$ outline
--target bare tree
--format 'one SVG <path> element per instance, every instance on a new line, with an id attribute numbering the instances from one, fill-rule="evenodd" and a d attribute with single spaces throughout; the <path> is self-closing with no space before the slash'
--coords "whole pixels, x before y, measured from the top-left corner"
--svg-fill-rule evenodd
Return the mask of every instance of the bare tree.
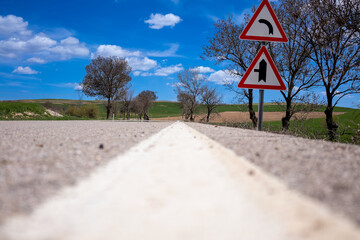
<path id="1" fill-rule="evenodd" d="M 260 47 L 260 43 L 252 41 L 245 41 L 238 39 L 245 26 L 244 24 L 236 25 L 233 20 L 233 16 L 229 15 L 226 19 L 219 20 L 214 24 L 215 28 L 215 33 L 213 37 L 209 39 L 209 43 L 207 46 L 203 46 L 203 53 L 201 57 L 204 59 L 208 58 L 215 61 L 219 64 L 225 62 L 229 63 L 228 68 L 236 71 L 231 71 L 235 74 L 242 76 L 248 68 Z M 227 85 L 229 89 L 240 95 L 244 96 L 247 100 L 249 114 L 254 127 L 257 125 L 257 120 L 253 106 L 253 89 L 237 89 L 232 83 Z"/>
<path id="2" fill-rule="evenodd" d="M 347 29 L 351 30 L 351 29 L 356 31 L 360 34 L 360 1 L 356 0 L 343 0 L 335 2 L 334 0 L 323 0 L 323 2 L 329 6 L 328 9 L 329 11 L 333 16 L 336 20 L 338 22 L 342 23 Z M 337 7 L 340 5 L 341 3 L 341 7 Z"/>
<path id="3" fill-rule="evenodd" d="M 202 102 L 205 106 L 207 110 L 206 122 L 209 122 L 210 116 L 215 110 L 217 106 L 221 103 L 222 99 L 222 96 L 221 96 L 217 93 L 215 88 L 211 88 L 207 86 L 204 86 L 203 91 L 201 96 Z"/>
<path id="4" fill-rule="evenodd" d="M 139 94 L 137 96 L 135 99 L 135 103 L 138 114 L 139 112 L 140 120 L 143 115 L 144 120 L 149 120 L 148 111 L 152 104 L 157 98 L 156 94 L 152 91 L 146 90 L 147 91 L 143 91 Z"/>
<path id="5" fill-rule="evenodd" d="M 360 46 L 359 42 L 360 34 L 356 27 L 348 27 L 353 25 L 351 19 L 337 18 L 333 13 L 334 9 L 340 12 L 346 12 L 346 9 L 357 9 L 356 16 L 360 16 L 359 7 L 354 5 L 359 1 L 345 1 L 348 5 L 344 5 L 344 1 L 330 0 L 309 0 L 308 8 L 303 11 L 304 15 L 302 24 L 305 34 L 306 40 L 310 43 L 313 50 L 311 58 L 318 67 L 321 82 L 325 90 L 327 104 L 325 112 L 326 116 L 326 122 L 330 141 L 335 140 L 338 125 L 333 118 L 333 109 L 344 96 L 360 92 L 360 77 L 359 73 L 360 61 Z"/>
<path id="6" fill-rule="evenodd" d="M 196 110 L 199 105 L 199 99 L 202 93 L 203 89 L 203 80 L 198 71 L 191 69 L 185 69 L 178 74 L 178 79 L 179 81 L 177 85 L 176 90 L 178 100 L 182 106 L 183 110 L 186 109 L 190 117 L 190 122 L 195 120 L 194 114 Z"/>
<path id="7" fill-rule="evenodd" d="M 301 92 L 308 90 L 316 84 L 318 79 L 316 73 L 317 75 L 318 70 L 312 66 L 312 62 L 309 58 L 311 53 L 311 48 L 310 43 L 302 38 L 303 34 L 301 15 L 302 10 L 308 0 L 281 0 L 279 5 L 275 9 L 280 22 L 289 39 L 289 43 L 273 44 L 271 48 L 275 62 L 287 88 L 286 90 L 281 92 L 286 104 L 285 115 L 282 119 L 282 126 L 283 130 L 287 130 L 290 124 L 290 120 L 298 108 L 293 102 L 300 103 L 304 96 L 300 96 Z"/>
<path id="8" fill-rule="evenodd" d="M 134 92 L 132 89 L 128 88 L 127 88 L 125 93 L 120 100 L 122 104 L 121 108 L 121 112 L 125 114 L 123 115 L 127 117 L 126 118 L 128 121 L 130 118 L 130 114 L 134 107 Z"/>
<path id="9" fill-rule="evenodd" d="M 191 113 L 190 109 L 192 108 L 192 103 L 191 96 L 188 94 L 184 92 L 181 92 L 177 94 L 177 100 L 179 103 L 182 110 L 182 112 L 186 120 L 188 120 L 190 117 Z"/>
<path id="10" fill-rule="evenodd" d="M 100 56 L 92 60 L 90 64 L 86 66 L 86 74 L 82 82 L 83 90 L 84 94 L 88 96 L 97 96 L 102 99 L 107 99 L 107 119 L 109 119 L 113 101 L 119 98 L 124 92 L 124 88 L 127 83 L 132 80 L 130 76 L 131 69 L 126 60 L 115 57 L 109 57 L 105 58 Z"/>
<path id="11" fill-rule="evenodd" d="M 296 95 L 292 100 L 291 109 L 292 118 L 294 114 L 295 116 L 295 120 L 306 120 L 309 113 L 318 111 L 323 108 L 325 102 L 323 98 L 318 93 L 307 91 L 305 91 L 300 94 Z M 287 109 L 287 105 L 283 105 L 283 101 L 274 101 L 280 108 L 284 108 L 285 112 Z M 284 128 L 283 128 L 283 130 L 289 130 Z"/>

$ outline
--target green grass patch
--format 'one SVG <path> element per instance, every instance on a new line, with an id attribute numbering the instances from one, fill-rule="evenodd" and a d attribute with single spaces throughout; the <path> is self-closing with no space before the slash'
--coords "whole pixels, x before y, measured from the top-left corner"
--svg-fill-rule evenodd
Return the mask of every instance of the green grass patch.
<path id="1" fill-rule="evenodd" d="M 89 104 L 85 105 L 75 106 L 70 106 L 66 109 L 65 114 L 68 115 L 82 118 L 86 118 L 97 119 L 99 115 L 99 110 L 97 106 L 96 105 L 92 105 Z"/>
<path id="2" fill-rule="evenodd" d="M 36 115 L 39 117 L 45 116 L 45 109 L 42 105 L 34 103 L 29 103 L 9 102 L 0 102 L 0 119 L 4 120 L 5 119 L 15 119 L 28 118 L 32 117 Z"/>
<path id="3" fill-rule="evenodd" d="M 169 117 L 180 116 L 182 115 L 182 111 L 179 104 L 175 102 L 154 102 L 150 109 L 149 110 L 149 116 L 152 118 L 162 118 Z"/>
<path id="4" fill-rule="evenodd" d="M 344 143 L 349 143 L 360 144 L 360 141 L 355 138 L 360 132 L 360 109 L 355 109 L 338 107 L 334 109 L 334 112 L 345 112 L 345 114 L 333 116 L 334 120 L 338 125 L 337 136 L 336 141 Z M 328 133 L 326 124 L 325 117 L 321 118 L 317 118 L 304 120 L 291 120 L 290 123 L 289 133 L 293 135 L 314 139 L 328 139 Z M 269 122 L 264 122 L 263 125 L 264 130 L 274 132 L 282 132 L 282 128 L 281 121 L 273 121 Z"/>
<path id="5" fill-rule="evenodd" d="M 90 104 L 82 105 L 77 112 L 72 110 L 72 113 L 76 112 L 76 114 L 71 114 L 69 111 L 67 115 L 65 112 L 69 109 L 76 109 L 78 105 L 66 103 L 53 102 L 45 101 L 31 102 L 9 101 L 0 102 L 0 120 L 81 120 L 96 119 L 99 117 L 97 104 Z M 46 109 L 50 109 L 64 115 L 61 117 L 52 116 L 46 113 Z"/>

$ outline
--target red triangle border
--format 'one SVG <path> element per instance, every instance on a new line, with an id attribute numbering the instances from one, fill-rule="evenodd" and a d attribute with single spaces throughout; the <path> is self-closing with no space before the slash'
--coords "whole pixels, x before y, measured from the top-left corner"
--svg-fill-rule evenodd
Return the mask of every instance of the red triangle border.
<path id="1" fill-rule="evenodd" d="M 265 41 L 284 42 L 288 42 L 288 39 L 277 18 L 273 9 L 270 4 L 268 0 L 263 0 L 250 20 L 243 31 L 240 36 L 240 39 L 244 40 Z M 266 5 L 276 25 L 279 30 L 282 37 L 273 37 L 253 36 L 248 36 L 247 34 L 249 30 L 265 5 Z"/>
<path id="2" fill-rule="evenodd" d="M 238 88 L 261 89 L 276 90 L 286 90 L 286 87 L 274 63 L 266 47 L 262 46 L 249 67 L 242 78 L 238 85 Z M 248 84 L 244 84 L 244 83 L 247 79 L 249 75 L 253 70 L 256 64 L 263 53 L 264 53 L 276 77 L 280 85 L 281 86 L 267 85 Z"/>

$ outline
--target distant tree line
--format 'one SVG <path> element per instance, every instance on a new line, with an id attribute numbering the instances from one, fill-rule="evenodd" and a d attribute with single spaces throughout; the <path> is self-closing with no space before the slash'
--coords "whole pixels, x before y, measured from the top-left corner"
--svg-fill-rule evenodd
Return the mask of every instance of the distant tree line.
<path id="1" fill-rule="evenodd" d="M 116 57 L 103 57 L 99 56 L 90 63 L 86 68 L 86 74 L 82 82 L 82 90 L 85 95 L 107 100 L 106 109 L 107 113 L 105 118 L 109 119 L 112 113 L 116 114 L 118 110 L 128 121 L 131 117 L 131 113 L 136 113 L 139 119 L 150 120 L 148 112 L 152 104 L 157 98 L 156 93 L 148 90 L 143 91 L 135 97 L 130 83 L 131 79 L 130 75 L 131 69 L 126 60 Z M 176 89 L 177 97 L 183 111 L 185 118 L 194 121 L 195 117 L 195 113 L 199 105 L 203 103 L 206 108 L 206 121 L 208 122 L 212 113 L 214 113 L 217 105 L 221 103 L 221 98 L 214 88 L 210 88 L 206 85 L 204 80 L 198 72 L 194 70 L 185 70 L 178 74 L 179 81 Z"/>
<path id="2" fill-rule="evenodd" d="M 176 87 L 177 99 L 180 105 L 183 112 L 183 115 L 186 120 L 195 121 L 195 114 L 200 104 L 204 105 L 206 109 L 206 122 L 209 122 L 211 115 L 215 112 L 216 108 L 222 101 L 222 97 L 217 93 L 215 88 L 212 88 L 205 84 L 205 80 L 199 72 L 194 69 L 186 69 L 178 74 L 178 82 Z"/>

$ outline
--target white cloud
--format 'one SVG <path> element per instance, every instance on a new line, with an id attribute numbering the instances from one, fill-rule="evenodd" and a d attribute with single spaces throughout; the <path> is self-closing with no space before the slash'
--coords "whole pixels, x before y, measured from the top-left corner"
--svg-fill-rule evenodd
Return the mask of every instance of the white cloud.
<path id="1" fill-rule="evenodd" d="M 241 24 L 245 23 L 247 19 L 246 18 L 247 14 L 248 15 L 251 17 L 253 15 L 252 10 L 251 8 L 246 8 L 246 10 L 245 8 L 241 14 L 239 14 L 235 15 L 234 18 L 235 23 L 240 25 Z"/>
<path id="2" fill-rule="evenodd" d="M 214 70 L 213 69 L 209 67 L 199 66 L 200 67 L 196 67 L 191 69 L 192 71 L 196 71 L 200 73 L 212 73 L 216 71 Z"/>
<path id="3" fill-rule="evenodd" d="M 132 70 L 136 70 L 147 71 L 151 69 L 156 67 L 157 65 L 157 61 L 150 59 L 146 57 L 142 58 L 132 57 L 128 57 L 130 58 L 126 58 L 127 61 L 130 66 L 131 66 Z"/>
<path id="4" fill-rule="evenodd" d="M 168 76 L 175 73 L 183 70 L 184 69 L 182 65 L 183 64 L 176 64 L 178 65 L 168 66 L 170 67 L 165 67 L 157 69 L 156 70 L 154 74 L 156 76 Z"/>
<path id="5" fill-rule="evenodd" d="M 33 54 L 47 49 L 52 46 L 56 45 L 56 41 L 53 40 L 45 36 L 39 34 L 33 37 L 28 40 L 22 40 L 18 38 L 14 37 L 11 38 L 7 40 L 1 40 L 0 43 L 0 56 L 11 58 L 19 57 L 20 55 L 28 53 Z"/>
<path id="6" fill-rule="evenodd" d="M 0 16 L 0 35 L 6 36 L 8 38 L 0 40 L 0 57 L 9 58 L 14 58 L 18 59 L 25 58 L 28 62 L 39 63 L 43 63 L 51 61 L 64 60 L 76 57 L 86 57 L 90 54 L 88 48 L 76 38 L 72 37 L 68 37 L 59 41 L 54 39 L 43 33 L 34 34 L 28 30 L 28 23 L 23 20 L 23 18 L 11 15 L 4 17 Z"/>
<path id="7" fill-rule="evenodd" d="M 203 74 L 197 74 L 197 78 L 201 80 L 204 79 L 206 79 L 207 76 Z"/>
<path id="8" fill-rule="evenodd" d="M 84 43 L 80 43 L 78 39 L 73 37 L 68 37 L 68 38 L 61 40 L 59 44 L 49 49 L 49 52 L 57 54 L 58 56 L 61 60 L 65 60 L 70 59 L 74 57 L 84 57 L 89 56 L 89 50 L 85 45 Z"/>
<path id="9" fill-rule="evenodd" d="M 35 51 L 40 50 L 47 49 L 51 47 L 56 45 L 57 43 L 56 41 L 48 37 L 43 34 L 38 34 L 29 40 L 25 42 L 29 50 L 33 50 Z"/>
<path id="10" fill-rule="evenodd" d="M 149 51 L 145 53 L 147 56 L 160 57 L 174 57 L 178 55 L 176 53 L 179 48 L 179 44 L 175 43 L 176 44 L 170 44 L 170 48 L 164 51 Z"/>
<path id="11" fill-rule="evenodd" d="M 29 62 L 43 64 L 47 62 L 43 59 L 35 57 L 33 57 L 28 59 L 25 61 Z"/>
<path id="12" fill-rule="evenodd" d="M 30 35 L 31 33 L 31 31 L 27 30 L 28 24 L 23 18 L 12 15 L 8 15 L 3 17 L 1 15 L 0 18 L 0 35 L 9 35 L 13 34 L 26 35 Z"/>
<path id="13" fill-rule="evenodd" d="M 179 87 L 184 86 L 184 84 L 179 82 L 175 82 L 177 83 L 174 83 L 170 86 L 175 87 Z"/>
<path id="14" fill-rule="evenodd" d="M 38 72 L 34 70 L 27 66 L 28 67 L 24 67 L 20 66 L 14 69 L 16 70 L 13 70 L 13 73 L 23 74 L 27 74 L 29 75 L 33 74 L 37 74 Z"/>
<path id="15" fill-rule="evenodd" d="M 215 82 L 213 83 L 219 84 L 232 83 L 240 80 L 238 76 L 234 75 L 235 74 L 231 71 L 227 70 L 221 70 L 213 73 L 209 76 L 208 81 Z"/>
<path id="16" fill-rule="evenodd" d="M 207 17 L 214 22 L 217 22 L 219 19 L 220 18 L 214 15 L 208 14 Z"/>
<path id="17" fill-rule="evenodd" d="M 43 59 L 45 58 L 48 60 L 64 60 L 69 59 L 75 57 L 85 57 L 89 55 L 89 51 L 84 43 L 79 43 L 79 40 L 73 37 L 69 37 L 60 41 L 60 43 L 48 37 L 43 34 L 39 34 L 27 40 L 22 40 L 18 38 L 11 38 L 7 40 L 0 40 L 0 56 L 9 58 L 13 58 L 20 57 L 24 55 L 33 55 L 34 57 L 29 58 L 29 61 L 39 63 L 43 63 L 47 60 Z M 42 56 L 40 58 L 36 56 Z"/>
<path id="18" fill-rule="evenodd" d="M 141 52 L 139 51 L 134 51 L 126 50 L 119 46 L 115 45 L 100 45 L 97 49 L 96 53 L 93 56 L 92 54 L 92 58 L 94 58 L 98 56 L 108 57 L 113 56 L 115 56 L 123 58 L 128 57 L 132 57 L 136 56 L 137 57 L 141 56 Z"/>
<path id="19" fill-rule="evenodd" d="M 74 87 L 74 90 L 81 91 L 83 88 L 82 84 L 80 84 L 76 83 Z"/>
<path id="20" fill-rule="evenodd" d="M 133 72 L 133 75 L 136 76 L 141 76 L 145 77 L 152 76 L 165 76 L 165 77 L 178 72 L 184 69 L 181 63 L 176 65 L 174 65 L 166 67 L 161 67 L 157 68 L 154 72 L 145 72 L 137 71 Z M 141 71 L 145 71 L 147 70 L 143 70 Z"/>
<path id="21" fill-rule="evenodd" d="M 131 73 L 134 75 L 132 76 L 140 76 L 141 72 L 142 71 L 135 71 Z"/>
<path id="22" fill-rule="evenodd" d="M 74 90 L 76 90 L 81 87 L 82 90 L 82 84 L 80 84 L 76 82 L 70 82 L 66 83 L 64 82 L 60 82 L 62 83 L 57 83 L 51 84 L 53 83 L 46 84 L 46 85 L 58 87 L 65 88 L 74 88 Z"/>
<path id="23" fill-rule="evenodd" d="M 71 37 L 69 37 L 60 41 L 61 45 L 69 46 L 70 45 L 77 45 L 79 44 L 79 40 L 77 38 Z"/>
<path id="24" fill-rule="evenodd" d="M 147 71 L 157 66 L 157 61 L 154 60 L 147 57 L 144 57 L 142 53 L 138 50 L 134 51 L 127 50 L 119 46 L 115 45 L 100 45 L 95 53 L 91 54 L 91 58 L 96 58 L 98 56 L 107 57 L 114 56 L 122 58 L 126 58 L 125 59 L 131 67 L 134 72 L 133 73 L 134 76 L 139 76 L 140 74 L 139 70 L 140 71 Z"/>
<path id="25" fill-rule="evenodd" d="M 180 17 L 175 15 L 171 13 L 164 15 L 157 13 L 156 14 L 152 14 L 150 15 L 150 19 L 144 21 L 150 25 L 149 27 L 153 29 L 160 29 L 164 27 L 168 26 L 172 28 L 173 27 L 182 20 Z"/>

